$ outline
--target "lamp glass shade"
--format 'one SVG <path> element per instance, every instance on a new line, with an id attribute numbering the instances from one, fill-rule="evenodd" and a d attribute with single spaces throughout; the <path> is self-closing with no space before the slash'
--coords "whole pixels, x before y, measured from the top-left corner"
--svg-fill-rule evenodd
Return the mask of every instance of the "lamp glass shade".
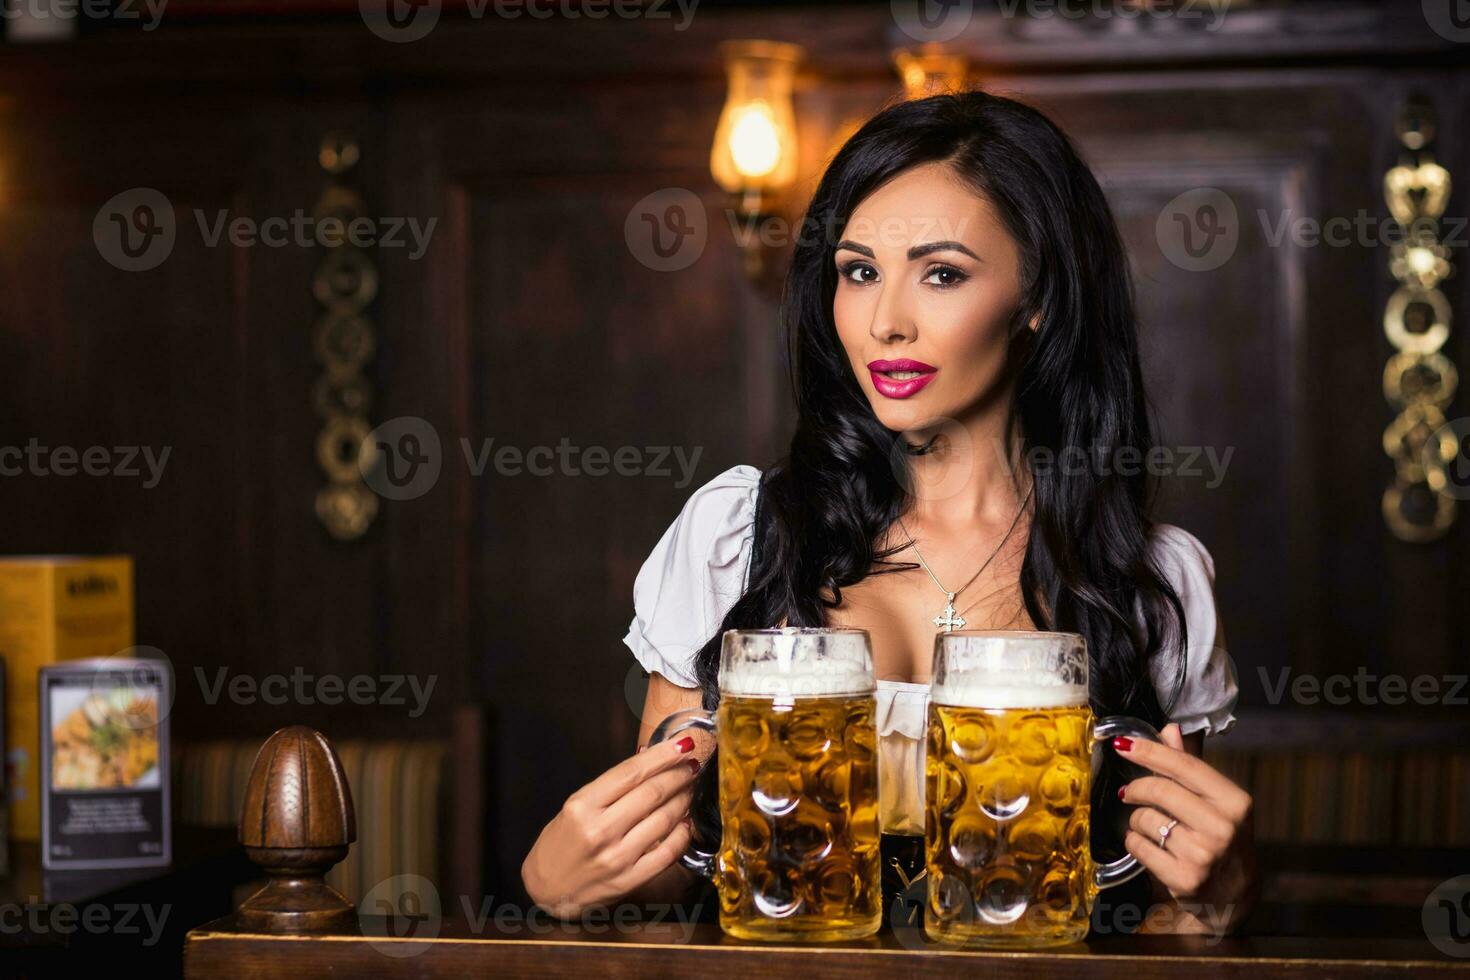
<path id="1" fill-rule="evenodd" d="M 969 68 L 966 56 L 930 46 L 925 46 L 917 49 L 900 49 L 894 52 L 893 60 L 903 82 L 906 99 L 911 100 L 938 94 L 961 92 L 967 87 Z"/>
<path id="2" fill-rule="evenodd" d="M 792 99 L 793 80 L 802 49 L 797 45 L 760 41 L 739 41 L 722 45 L 727 76 L 727 97 L 718 122 L 711 154 L 711 172 L 717 184 L 729 193 L 780 191 L 793 183 L 797 173 L 797 138 Z"/>

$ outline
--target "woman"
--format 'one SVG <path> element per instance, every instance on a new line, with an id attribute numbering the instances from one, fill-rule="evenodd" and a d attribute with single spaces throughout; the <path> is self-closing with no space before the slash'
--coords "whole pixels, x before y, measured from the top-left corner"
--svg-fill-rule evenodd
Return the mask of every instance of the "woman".
<path id="1" fill-rule="evenodd" d="M 1148 520 L 1149 481 L 1140 466 L 1152 445 L 1125 252 L 1102 191 L 1065 136 L 1039 112 L 1009 99 L 973 92 L 899 103 L 874 116 L 836 155 L 815 192 L 782 299 L 799 417 L 788 457 L 765 472 L 738 465 L 696 490 L 650 555 L 634 583 L 635 615 L 625 641 L 651 677 L 637 752 L 573 794 L 539 837 L 522 868 L 534 901 L 564 917 L 594 903 L 684 900 L 698 883 L 676 860 L 692 839 L 718 840 L 713 767 L 699 780 L 688 737 L 642 750 L 654 726 L 673 710 L 715 706 L 719 635 L 730 628 L 859 625 L 871 631 L 877 676 L 884 832 L 923 833 L 921 760 L 927 678 L 937 628 L 1057 629 L 1084 634 L 1092 661 L 1092 703 L 1098 714 L 1131 714 L 1163 726 L 1164 743 L 1117 744 L 1118 751 L 1152 773 L 1122 787 L 1132 811 L 1124 846 L 1149 870 L 1157 903 L 1145 929 L 1184 932 L 1226 931 L 1239 923 L 1255 892 L 1249 796 L 1199 758 L 1203 735 L 1228 728 L 1238 689 L 1213 602 L 1213 559 L 1188 531 Z"/>

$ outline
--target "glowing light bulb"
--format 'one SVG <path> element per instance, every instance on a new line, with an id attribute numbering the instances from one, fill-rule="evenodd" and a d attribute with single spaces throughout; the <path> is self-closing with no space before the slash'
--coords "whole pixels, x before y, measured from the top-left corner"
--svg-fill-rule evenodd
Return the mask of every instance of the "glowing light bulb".
<path id="1" fill-rule="evenodd" d="M 741 175 L 752 178 L 766 176 L 775 170 L 780 161 L 781 151 L 780 134 L 771 107 L 762 100 L 740 108 L 731 130 L 731 152 L 735 166 Z"/>
<path id="2" fill-rule="evenodd" d="M 802 51 L 798 46 L 769 41 L 734 41 L 722 43 L 727 75 L 727 91 L 711 152 L 711 171 L 717 184 L 729 193 L 754 197 L 752 205 L 768 204 L 796 180 L 797 142 L 792 100 L 793 76 Z"/>

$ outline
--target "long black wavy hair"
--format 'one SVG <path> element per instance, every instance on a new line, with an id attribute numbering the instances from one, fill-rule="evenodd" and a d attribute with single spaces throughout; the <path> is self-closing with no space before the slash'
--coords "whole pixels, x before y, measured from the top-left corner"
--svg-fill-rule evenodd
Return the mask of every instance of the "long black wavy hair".
<path id="1" fill-rule="evenodd" d="M 1143 460 L 1154 443 L 1139 358 L 1133 289 L 1122 241 L 1100 186 L 1065 134 L 1040 112 L 1009 98 L 973 91 L 894 103 L 870 119 L 836 154 L 814 192 L 785 284 L 781 306 L 799 421 L 787 455 L 761 477 L 747 587 L 695 658 L 705 708 L 717 706 L 720 635 L 727 629 L 825 625 L 825 608 L 841 603 L 841 590 L 874 572 L 875 563 L 908 569 L 913 563 L 885 562 L 899 547 L 875 551 L 875 543 L 909 503 L 902 468 L 893 465 L 894 446 L 909 444 L 878 421 L 854 374 L 834 324 L 835 246 L 856 206 L 880 185 L 913 166 L 942 161 L 998 211 L 1021 256 L 1022 297 L 1011 326 L 1016 390 L 1010 414 L 1027 460 L 1061 459 L 1066 447 L 1080 447 L 1089 460 L 1130 448 Z M 1179 598 L 1149 557 L 1151 482 L 1145 474 L 1122 475 L 1113 467 L 1033 465 L 1032 524 L 1019 580 L 1025 609 L 1039 629 L 1081 633 L 1089 649 L 1092 706 L 1100 714 L 1125 713 L 1160 725 L 1166 719 L 1148 669 L 1155 657 L 1173 657 L 1174 694 L 1183 678 L 1186 623 Z M 716 766 L 707 765 L 696 785 L 693 811 L 697 840 L 718 840 Z"/>

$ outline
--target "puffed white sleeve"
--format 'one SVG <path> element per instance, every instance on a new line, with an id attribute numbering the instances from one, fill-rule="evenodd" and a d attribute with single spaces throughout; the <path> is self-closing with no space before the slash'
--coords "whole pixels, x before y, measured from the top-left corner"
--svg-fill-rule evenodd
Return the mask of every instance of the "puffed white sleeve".
<path id="1" fill-rule="evenodd" d="M 761 471 L 753 466 L 736 465 L 698 488 L 689 498 L 643 564 L 633 583 L 634 615 L 623 641 L 646 671 L 659 673 L 672 683 L 689 689 L 699 686 L 693 669 L 697 651 L 715 634 L 728 611 L 744 590 L 752 546 L 755 509 Z"/>
<path id="2" fill-rule="evenodd" d="M 1183 734 L 1201 731 L 1208 735 L 1225 733 L 1236 721 L 1233 711 L 1239 695 L 1235 665 L 1226 647 L 1223 625 L 1220 621 L 1214 592 L 1215 570 L 1213 558 L 1203 544 L 1191 533 L 1170 524 L 1155 525 L 1151 553 L 1156 565 L 1178 594 L 1184 611 L 1187 630 L 1187 647 L 1182 685 L 1178 685 L 1178 660 L 1171 657 L 1156 657 L 1152 665 L 1153 681 L 1161 703 L 1172 722 L 1178 723 Z"/>

